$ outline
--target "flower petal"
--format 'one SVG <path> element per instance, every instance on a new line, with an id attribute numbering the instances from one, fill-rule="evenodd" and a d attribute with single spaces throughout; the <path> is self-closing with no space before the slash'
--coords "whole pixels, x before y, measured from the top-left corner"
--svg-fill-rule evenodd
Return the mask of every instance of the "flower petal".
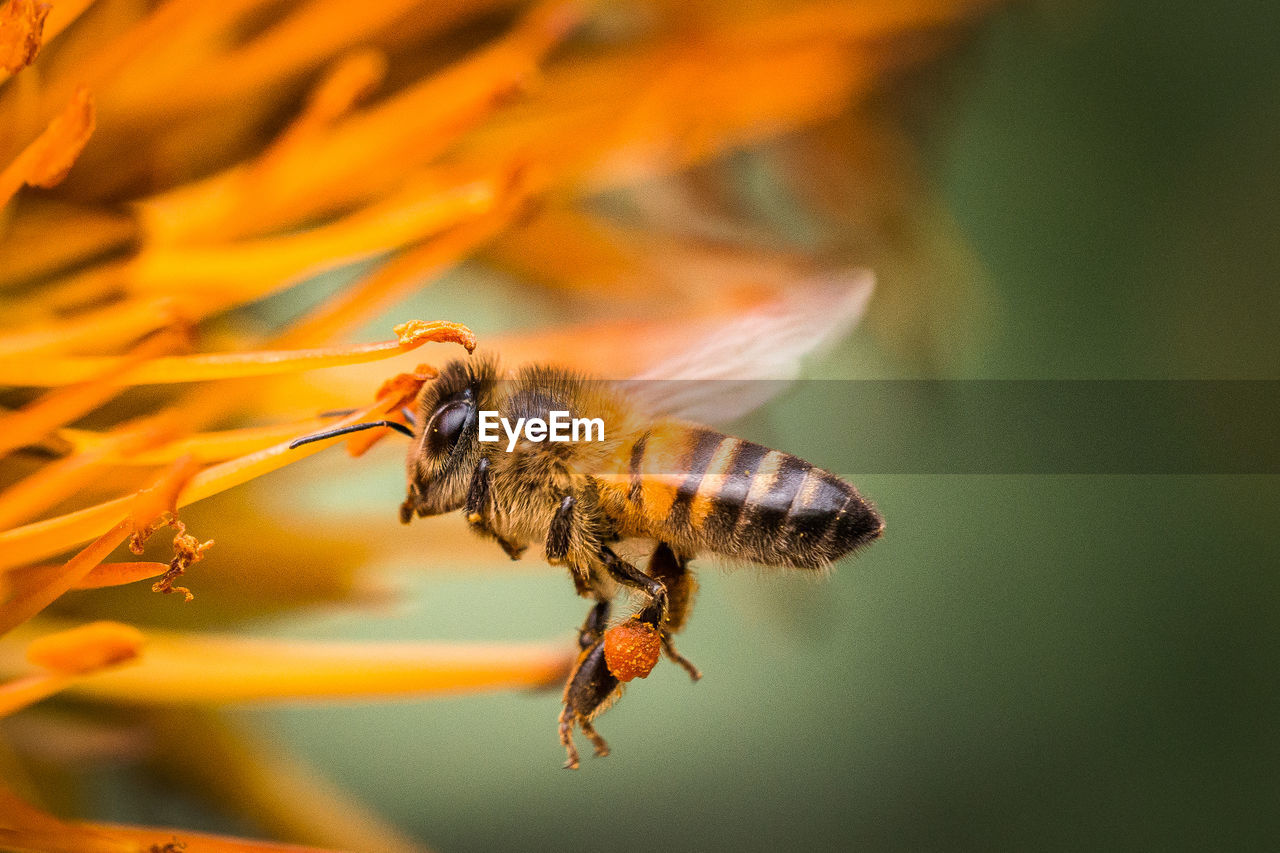
<path id="1" fill-rule="evenodd" d="M 130 522 L 122 520 L 67 562 L 47 574 L 34 572 L 23 575 L 15 582 L 8 598 L 0 608 L 0 635 L 4 634 L 42 610 L 82 579 L 130 534 Z"/>
<path id="2" fill-rule="evenodd" d="M 154 705 L 220 704 L 234 702 L 442 695 L 501 689 L 550 687 L 561 682 L 576 655 L 571 643 L 556 641 L 541 643 L 339 643 L 247 638 L 243 636 L 147 631 L 145 653 L 129 666 L 98 672 L 67 687 L 73 695 L 105 701 Z M 0 672 L 17 676 L 27 669 L 15 648 L 39 628 L 29 626 L 0 642 Z"/>
<path id="3" fill-rule="evenodd" d="M 51 853 L 178 853 L 185 851 L 192 853 L 337 853 L 327 849 L 192 832 L 180 829 L 64 821 L 35 808 L 0 784 L 0 847 L 15 850 L 35 850 Z"/>
<path id="4" fill-rule="evenodd" d="M 49 392 L 21 409 L 0 414 L 0 458 L 17 448 L 36 441 L 55 429 L 79 417 L 118 395 L 128 384 L 132 373 L 160 353 L 172 350 L 178 342 L 176 334 L 161 333 L 138 344 L 130 354 L 99 363 L 99 370 L 85 375 L 84 383 Z"/>
<path id="5" fill-rule="evenodd" d="M 0 172 L 0 208 L 24 185 L 50 187 L 57 185 L 65 177 L 94 131 L 95 115 L 93 99 L 88 89 L 82 87 L 76 91 L 64 112 L 52 120 L 44 132 L 21 152 L 16 159 Z"/>
<path id="6" fill-rule="evenodd" d="M 95 589 L 128 584 L 157 577 L 168 571 L 169 565 L 165 563 L 144 561 L 145 562 L 120 562 L 102 563 L 95 567 L 81 580 L 71 588 L 75 589 Z M 25 567 L 17 572 L 37 572 L 50 570 L 52 566 L 43 565 L 37 566 Z"/>
<path id="7" fill-rule="evenodd" d="M 81 675 L 136 659 L 145 641 L 143 633 L 132 626 L 110 621 L 99 621 L 40 636 L 27 645 L 27 658 L 32 663 L 55 672 L 72 675 Z"/>
<path id="8" fill-rule="evenodd" d="M 334 115 L 364 74 L 366 79 L 373 71 L 359 65 L 345 73 L 357 79 L 323 83 L 313 98 L 313 106 L 255 161 L 141 201 L 136 207 L 149 240 L 160 244 L 219 241 L 281 229 L 378 196 L 401 185 L 407 171 L 428 163 L 496 107 L 502 98 L 527 78 L 574 22 L 573 4 L 556 1 L 535 6 L 511 32 L 490 46 L 319 133 L 314 104 L 337 101 L 319 110 L 326 117 Z M 339 88 L 336 99 L 329 90 Z"/>

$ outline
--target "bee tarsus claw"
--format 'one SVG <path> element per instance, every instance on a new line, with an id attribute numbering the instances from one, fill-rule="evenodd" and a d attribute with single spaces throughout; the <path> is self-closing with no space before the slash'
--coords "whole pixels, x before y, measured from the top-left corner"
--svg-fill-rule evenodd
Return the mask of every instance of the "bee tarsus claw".
<path id="1" fill-rule="evenodd" d="M 677 652 L 672 642 L 668 636 L 664 634 L 662 640 L 663 650 L 667 657 L 675 663 L 682 667 L 688 674 L 693 682 L 699 681 L 702 677 L 701 671 L 690 661 L 682 655 Z"/>

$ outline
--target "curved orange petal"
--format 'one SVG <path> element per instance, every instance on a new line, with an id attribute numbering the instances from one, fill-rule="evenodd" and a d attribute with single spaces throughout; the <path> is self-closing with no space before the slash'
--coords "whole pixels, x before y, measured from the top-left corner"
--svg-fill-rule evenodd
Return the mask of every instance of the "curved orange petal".
<path id="1" fill-rule="evenodd" d="M 141 562 L 121 562 L 101 563 L 93 568 L 86 576 L 72 586 L 72 589 L 85 590 L 125 585 L 157 577 L 166 573 L 170 567 L 165 563 L 143 561 Z M 52 564 L 25 567 L 12 571 L 16 574 L 31 572 L 47 574 L 59 568 Z"/>
<path id="2" fill-rule="evenodd" d="M 55 186 L 65 177 L 94 131 L 95 115 L 93 99 L 88 89 L 82 87 L 76 91 L 64 111 L 51 121 L 43 133 L 20 153 L 16 159 L 0 172 L 0 208 L 24 185 L 47 187 Z"/>
<path id="3" fill-rule="evenodd" d="M 117 547 L 130 532 L 136 540 L 149 532 L 155 519 L 164 513 L 176 511 L 179 496 L 190 481 L 196 469 L 190 458 L 183 458 L 162 473 L 153 485 L 123 499 L 126 516 L 91 544 L 62 565 L 53 567 L 47 572 L 32 571 L 20 575 L 0 609 L 0 636 L 35 615 L 83 579 Z"/>
<path id="4" fill-rule="evenodd" d="M 528 182 L 518 177 L 493 209 L 428 241 L 409 248 L 388 260 L 355 284 L 325 302 L 280 336 L 277 343 L 298 343 L 337 336 L 351 332 L 366 320 L 423 286 L 466 258 L 469 253 L 498 234 L 511 223 L 526 202 L 530 188 Z"/>
<path id="5" fill-rule="evenodd" d="M 0 288 L 58 272 L 80 262 L 103 257 L 112 251 L 126 248 L 137 232 L 133 218 L 115 210 L 83 206 L 40 194 L 32 194 L 12 210 L 12 217 L 0 230 Z M 24 321 L 43 306 L 44 300 L 37 290 L 24 303 Z"/>
<path id="6" fill-rule="evenodd" d="M 24 709 L 62 691 L 74 681 L 74 676 L 56 672 L 54 673 L 41 673 L 17 678 L 0 684 L 0 718 L 7 716 Z"/>
<path id="7" fill-rule="evenodd" d="M 116 456 L 128 459 L 132 452 L 166 440 L 182 428 L 182 420 L 177 413 L 169 413 L 118 427 L 89 449 L 75 452 L 42 467 L 32 474 L 0 491 L 0 531 L 40 514 L 43 510 L 72 495 L 100 474 L 101 468 Z M 156 464 L 165 464 L 181 457 L 182 453 L 177 453 Z"/>
<path id="8" fill-rule="evenodd" d="M 13 586 L 8 598 L 0 608 L 0 634 L 4 634 L 42 610 L 82 579 L 129 535 L 131 526 L 128 520 L 122 520 L 67 562 L 48 573 L 30 573 L 20 576 Z"/>
<path id="9" fill-rule="evenodd" d="M 147 244 L 124 270 L 128 288 L 137 292 L 165 292 L 180 288 L 228 306 L 256 300 L 311 275 L 400 249 L 474 218 L 493 208 L 512 187 L 512 174 L 522 168 L 523 160 L 515 164 L 429 171 L 408 180 L 394 194 L 341 219 L 300 232 L 215 245 Z"/>
<path id="10" fill-rule="evenodd" d="M 255 161 L 238 164 L 212 176 L 142 200 L 136 206 L 148 234 L 156 243 L 213 242 L 282 229 L 390 192 L 403 182 L 406 172 L 429 163 L 530 78 L 550 50 L 570 31 L 582 12 L 576 3 L 555 0 L 535 5 L 505 35 L 463 59 L 316 133 L 308 111 Z M 195 92 L 189 80 L 161 100 L 172 107 L 172 94 L 186 98 Z M 232 63 L 235 75 L 244 74 L 251 65 L 241 59 Z M 219 93 L 225 92 L 229 83 L 224 72 L 216 81 Z M 324 34 L 350 36 L 346 26 Z M 454 9 L 433 10 L 444 18 Z M 267 43 L 261 39 L 251 47 L 256 51 Z"/>

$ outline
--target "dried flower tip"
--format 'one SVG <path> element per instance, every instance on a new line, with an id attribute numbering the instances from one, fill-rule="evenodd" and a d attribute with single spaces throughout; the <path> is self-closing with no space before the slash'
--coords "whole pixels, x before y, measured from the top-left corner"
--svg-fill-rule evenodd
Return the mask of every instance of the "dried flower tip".
<path id="1" fill-rule="evenodd" d="M 45 20 L 51 8 L 50 3 L 33 0 L 13 0 L 0 8 L 0 67 L 12 75 L 34 61 L 42 44 L 42 37 Z"/>
<path id="2" fill-rule="evenodd" d="M 174 592 L 182 593 L 186 602 L 193 601 L 194 595 L 188 588 L 174 584 L 175 580 L 184 573 L 186 569 L 203 558 L 203 552 L 215 544 L 212 539 L 200 544 L 198 539 L 187 534 L 185 524 L 175 518 L 171 523 L 177 531 L 173 543 L 175 555 L 171 561 L 168 570 L 152 587 L 153 592 L 168 594 Z"/>
<path id="3" fill-rule="evenodd" d="M 661 649 L 660 637 L 655 628 L 647 623 L 633 619 L 608 629 L 605 633 L 603 642 L 606 663 L 610 671 L 619 681 L 626 682 L 638 677 L 646 678 L 658 661 Z"/>
<path id="4" fill-rule="evenodd" d="M 394 327 L 393 331 L 396 335 L 402 347 L 415 347 L 426 342 L 448 342 L 461 344 L 470 353 L 474 351 L 477 343 L 473 332 L 462 324 L 444 321 L 427 322 L 418 320 L 412 320 Z"/>
<path id="5" fill-rule="evenodd" d="M 145 641 L 144 635 L 132 626 L 110 621 L 98 621 L 38 638 L 29 643 L 25 656 L 32 663 L 64 674 L 82 674 L 134 659 L 138 656 Z"/>

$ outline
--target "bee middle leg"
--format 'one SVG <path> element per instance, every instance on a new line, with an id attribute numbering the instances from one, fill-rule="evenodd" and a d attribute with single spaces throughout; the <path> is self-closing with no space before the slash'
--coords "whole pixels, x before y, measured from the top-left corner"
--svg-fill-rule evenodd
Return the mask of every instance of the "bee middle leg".
<path id="1" fill-rule="evenodd" d="M 579 635 L 580 654 L 566 684 L 559 722 L 560 740 L 567 753 L 566 769 L 579 769 L 579 755 L 571 737 L 575 724 L 592 741 L 596 755 L 601 757 L 609 755 L 608 745 L 592 725 L 593 718 L 608 708 L 621 692 L 621 684 L 609 670 L 604 654 L 603 636 L 609 619 L 610 603 L 602 600 L 597 603 L 589 613 Z"/>
<path id="2" fill-rule="evenodd" d="M 485 509 L 489 501 L 490 493 L 490 468 L 488 460 L 482 457 L 477 464 L 470 483 L 465 508 L 465 518 L 472 529 L 482 536 L 495 539 L 511 560 L 519 560 L 526 546 L 516 545 L 498 534 L 492 529 L 485 516 Z"/>

